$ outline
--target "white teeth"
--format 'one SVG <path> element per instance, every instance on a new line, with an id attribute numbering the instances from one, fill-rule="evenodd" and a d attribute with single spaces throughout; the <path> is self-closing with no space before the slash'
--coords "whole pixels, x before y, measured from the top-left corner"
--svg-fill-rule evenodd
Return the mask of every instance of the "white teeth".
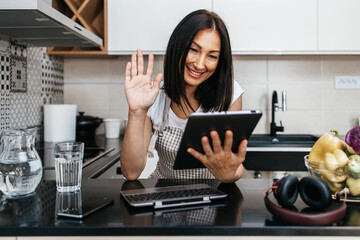
<path id="1" fill-rule="evenodd" d="M 202 74 L 203 73 L 197 73 L 188 68 L 191 73 L 198 76 Z"/>

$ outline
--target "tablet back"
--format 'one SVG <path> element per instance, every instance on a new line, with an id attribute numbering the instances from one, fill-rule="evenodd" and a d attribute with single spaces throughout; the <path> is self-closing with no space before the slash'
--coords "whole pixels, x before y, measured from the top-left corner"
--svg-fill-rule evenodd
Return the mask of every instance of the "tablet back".
<path id="1" fill-rule="evenodd" d="M 212 145 L 210 135 L 211 130 L 217 130 L 223 145 L 225 133 L 228 129 L 233 131 L 233 142 L 232 151 L 237 154 L 238 150 L 238 146 L 243 139 L 248 139 L 251 135 L 262 115 L 262 112 L 258 110 L 252 110 L 250 111 L 232 111 L 226 112 L 204 113 L 195 113 L 190 115 L 186 126 L 174 164 L 173 169 L 180 169 L 202 168 L 206 167 L 202 163 L 187 152 L 187 148 L 191 147 L 199 152 L 204 153 L 201 142 L 201 138 L 207 135 L 211 145 Z"/>

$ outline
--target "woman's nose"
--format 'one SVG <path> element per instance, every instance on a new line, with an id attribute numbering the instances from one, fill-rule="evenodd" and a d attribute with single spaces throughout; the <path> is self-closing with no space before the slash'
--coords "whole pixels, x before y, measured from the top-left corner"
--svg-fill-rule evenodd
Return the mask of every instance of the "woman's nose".
<path id="1" fill-rule="evenodd" d="M 205 56 L 201 55 L 199 55 L 196 59 L 194 63 L 195 68 L 199 70 L 201 70 L 205 68 Z"/>

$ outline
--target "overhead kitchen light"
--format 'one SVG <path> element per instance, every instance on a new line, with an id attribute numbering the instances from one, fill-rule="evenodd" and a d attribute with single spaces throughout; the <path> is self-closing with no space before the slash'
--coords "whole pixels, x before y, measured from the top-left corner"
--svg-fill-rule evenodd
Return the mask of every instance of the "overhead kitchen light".
<path id="1" fill-rule="evenodd" d="M 103 45 L 103 40 L 99 37 L 89 31 L 41 0 L 1 0 L 0 9 L 0 35 L 9 39 L 20 43 L 34 46 L 53 47 L 67 47 L 71 46 L 88 47 L 98 47 Z"/>
<path id="2" fill-rule="evenodd" d="M 49 21 L 49 19 L 47 18 L 35 18 L 35 20 L 40 22 Z"/>

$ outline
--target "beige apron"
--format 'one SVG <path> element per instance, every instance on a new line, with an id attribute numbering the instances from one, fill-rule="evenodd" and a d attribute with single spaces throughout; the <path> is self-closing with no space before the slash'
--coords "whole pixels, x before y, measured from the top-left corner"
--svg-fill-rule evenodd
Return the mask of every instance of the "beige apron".
<path id="1" fill-rule="evenodd" d="M 162 119 L 162 123 L 158 126 L 153 126 L 153 133 L 148 150 L 148 156 L 152 156 L 154 147 L 157 151 L 159 158 L 155 171 L 151 174 L 150 178 L 156 178 L 179 179 L 183 178 L 190 179 L 200 179 L 215 178 L 207 168 L 186 169 L 180 170 L 174 170 L 173 167 L 177 152 L 179 148 L 183 133 L 182 129 L 174 127 L 168 126 L 169 119 L 169 115 L 171 99 L 167 97 L 165 102 Z"/>

